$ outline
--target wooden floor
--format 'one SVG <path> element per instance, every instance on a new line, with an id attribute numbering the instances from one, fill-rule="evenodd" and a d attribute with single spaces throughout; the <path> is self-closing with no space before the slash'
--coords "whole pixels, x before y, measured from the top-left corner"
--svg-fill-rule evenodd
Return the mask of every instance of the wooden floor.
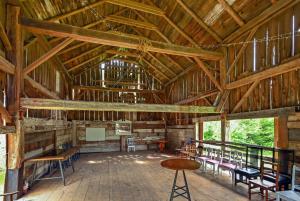
<path id="1" fill-rule="evenodd" d="M 162 168 L 160 165 L 160 161 L 174 156 L 150 152 L 133 152 L 129 154 L 124 153 L 96 154 L 86 154 L 82 155 L 79 161 L 75 162 L 75 173 L 71 174 L 71 170 L 69 167 L 66 172 L 67 177 L 67 186 L 64 187 L 61 180 L 54 180 L 42 181 L 35 185 L 33 189 L 25 196 L 18 200 L 23 201 L 164 201 L 168 200 L 174 175 L 174 171 Z M 247 189 L 245 185 L 240 185 L 232 188 L 230 176 L 226 175 L 214 177 L 208 173 L 199 173 L 199 170 L 194 172 L 187 172 L 187 174 L 192 200 L 205 201 L 242 201 L 247 200 Z M 177 197 L 176 201 L 185 200 Z"/>

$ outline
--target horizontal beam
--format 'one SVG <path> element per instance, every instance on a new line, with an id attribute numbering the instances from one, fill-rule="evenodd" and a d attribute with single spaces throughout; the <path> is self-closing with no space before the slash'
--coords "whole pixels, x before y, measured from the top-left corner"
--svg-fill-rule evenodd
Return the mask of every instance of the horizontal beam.
<path id="1" fill-rule="evenodd" d="M 104 91 L 120 92 L 124 92 L 139 93 L 152 93 L 161 94 L 165 92 L 157 90 L 140 89 L 134 89 L 118 88 L 101 87 L 93 86 L 76 86 L 76 85 L 72 88 L 79 90 L 87 90 Z"/>
<path id="2" fill-rule="evenodd" d="M 111 46 L 122 47 L 133 49 L 156 52 L 181 56 L 195 57 L 199 57 L 203 59 L 210 60 L 219 60 L 223 57 L 222 53 L 214 51 L 210 51 L 197 48 L 181 46 L 170 44 L 149 40 L 144 38 L 105 32 L 101 31 L 91 30 L 89 29 L 60 24 L 31 19 L 26 18 L 22 17 L 21 22 L 22 26 L 28 31 L 38 34 L 44 34 L 59 37 L 67 37 L 72 38 L 76 40 L 99 44 L 107 45 Z"/>
<path id="3" fill-rule="evenodd" d="M 107 111 L 130 112 L 154 112 L 183 113 L 215 113 L 215 107 L 190 106 L 171 105 L 163 104 L 135 104 L 119 103 L 97 102 L 80 101 L 60 100 L 47 99 L 29 98 L 21 98 L 21 105 L 23 108 L 32 109 L 58 110 L 63 110 L 63 111 L 67 110 L 80 111 Z"/>
<path id="4" fill-rule="evenodd" d="M 174 104 L 182 105 L 183 104 L 187 104 L 192 102 L 197 101 L 201 99 L 209 97 L 215 95 L 220 91 L 217 90 L 208 90 L 210 91 L 200 92 L 197 96 L 193 97 L 183 100 L 180 101 Z"/>
<path id="5" fill-rule="evenodd" d="M 282 74 L 299 69 L 300 69 L 300 58 L 298 58 L 279 65 L 262 71 L 246 77 L 230 83 L 225 86 L 226 89 L 232 89 L 240 87 L 246 85 L 250 84 L 258 80 L 262 80 Z"/>

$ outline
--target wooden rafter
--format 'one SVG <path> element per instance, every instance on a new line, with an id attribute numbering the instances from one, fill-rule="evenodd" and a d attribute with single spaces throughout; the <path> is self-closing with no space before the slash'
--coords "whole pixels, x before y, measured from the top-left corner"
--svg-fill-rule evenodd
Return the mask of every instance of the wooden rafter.
<path id="1" fill-rule="evenodd" d="M 181 70 L 185 70 L 184 69 L 179 63 L 169 56 L 168 55 L 164 55 L 171 63 Z"/>
<path id="2" fill-rule="evenodd" d="M 258 81 L 253 82 L 250 87 L 247 91 L 238 102 L 235 106 L 232 111 L 232 113 L 235 113 L 242 105 L 246 99 L 250 96 L 253 91 L 258 85 L 260 82 L 260 80 L 256 80 Z"/>
<path id="3" fill-rule="evenodd" d="M 193 97 L 185 99 L 186 100 L 182 100 L 174 104 L 179 104 L 179 105 L 183 104 L 187 104 L 192 102 L 197 101 L 201 99 L 203 99 L 217 94 L 218 92 L 218 90 L 211 90 L 207 91 L 201 92 L 199 94 Z"/>
<path id="4" fill-rule="evenodd" d="M 105 20 L 117 23 L 124 24 L 129 26 L 133 26 L 139 28 L 151 30 L 155 31 L 157 28 L 156 26 L 150 23 L 132 19 L 120 16 L 115 15 L 112 15 L 105 17 Z"/>
<path id="5" fill-rule="evenodd" d="M 14 74 L 15 72 L 15 66 L 3 57 L 0 55 L 0 70 L 1 70 L 5 72 L 10 74 Z"/>
<path id="6" fill-rule="evenodd" d="M 207 25 L 205 23 L 192 9 L 188 7 L 188 5 L 181 0 L 177 0 L 177 2 L 191 17 L 204 29 L 217 41 L 220 42 L 224 41 L 223 40 L 218 34 Z"/>
<path id="7" fill-rule="evenodd" d="M 128 51 L 124 52 L 126 51 L 111 50 L 109 50 L 105 51 L 109 54 L 122 55 L 120 56 L 135 57 L 135 58 L 139 57 L 139 55 L 135 53 L 132 53 Z"/>
<path id="8" fill-rule="evenodd" d="M 62 100 L 45 99 L 31 98 L 22 98 L 21 103 L 22 107 L 30 109 L 35 109 L 58 110 L 62 110 L 64 111 L 69 110 L 80 111 L 84 110 L 95 111 L 108 111 L 131 112 L 160 112 L 181 113 L 215 113 L 215 107 L 197 106 L 190 106 L 159 104 L 135 104 L 119 103 L 97 102 L 78 101 Z"/>
<path id="9" fill-rule="evenodd" d="M 149 52 L 147 54 L 156 62 L 162 67 L 170 73 L 171 75 L 176 76 L 176 73 L 168 68 L 165 64 L 164 64 L 153 54 Z"/>
<path id="10" fill-rule="evenodd" d="M 237 13 L 226 1 L 227 0 L 218 0 L 219 3 L 223 6 L 226 11 L 237 23 L 238 24 L 240 25 L 238 26 L 242 26 L 246 23 L 244 21 Z"/>
<path id="11" fill-rule="evenodd" d="M 213 75 L 210 71 L 207 66 L 209 66 L 198 58 L 196 56 L 194 59 L 198 65 L 210 79 L 214 84 L 220 91 L 223 91 L 222 86 L 221 88 L 220 84 Z"/>
<path id="12" fill-rule="evenodd" d="M 83 7 L 76 10 L 71 11 L 67 13 L 65 13 L 61 15 L 53 17 L 47 20 L 47 21 L 52 22 L 54 22 L 58 20 L 62 20 L 63 19 L 71 16 L 85 11 L 90 9 L 101 5 L 105 3 L 105 0 L 98 0 L 98 1 L 92 4 L 91 4 L 84 6 Z"/>
<path id="13" fill-rule="evenodd" d="M 269 68 L 265 70 L 261 71 L 246 77 L 230 83 L 226 84 L 225 88 L 228 89 L 232 89 L 240 87 L 245 85 L 250 84 L 256 81 L 260 81 L 272 77 L 299 69 L 300 69 L 300 58 L 297 58 L 292 60 L 274 67 Z"/>
<path id="14" fill-rule="evenodd" d="M 83 28 L 66 25 L 59 24 L 46 22 L 25 18 L 21 18 L 21 22 L 23 27 L 27 30 L 39 34 L 43 34 L 61 37 L 69 37 L 78 40 L 88 42 L 120 47 L 124 47 L 134 49 L 141 49 L 141 39 L 137 37 L 120 35 L 99 31 L 91 30 Z M 168 54 L 172 54 L 182 56 L 188 56 L 192 57 L 196 56 L 200 57 L 204 59 L 213 60 L 218 60 L 222 58 L 222 53 L 213 51 L 209 51 L 198 48 L 179 46 L 161 43 L 154 41 L 147 41 L 151 44 L 146 47 L 148 51 L 159 52 Z"/>
<path id="15" fill-rule="evenodd" d="M 43 94 L 48 97 L 55 99 L 60 99 L 58 95 L 55 93 L 51 91 L 50 91 L 39 83 L 34 80 L 27 75 L 25 76 L 24 77 L 24 78 L 28 83 L 29 84 L 34 88 L 36 89 Z"/>
<path id="16" fill-rule="evenodd" d="M 166 79 L 168 80 L 171 78 L 169 77 L 164 73 L 156 67 L 150 62 L 151 61 L 146 60 L 143 56 L 142 59 L 148 66 L 152 68 L 156 71 Z"/>
<path id="17" fill-rule="evenodd" d="M 74 57 L 71 58 L 63 62 L 64 66 L 65 65 L 78 59 L 91 53 L 97 50 L 98 50 L 103 47 L 103 45 L 99 45 L 87 51 L 85 51 L 81 53 L 80 53 Z"/>
<path id="18" fill-rule="evenodd" d="M 6 33 L 4 27 L 0 21 L 0 37 L 5 47 L 8 51 L 12 50 L 12 46 Z"/>
<path id="19" fill-rule="evenodd" d="M 58 52 L 68 45 L 72 43 L 75 40 L 73 39 L 65 39 L 64 41 L 51 49 L 43 55 L 38 59 L 33 62 L 24 69 L 23 72 L 25 75 L 29 73 L 42 64 L 48 60 L 52 57 Z"/>
<path id="20" fill-rule="evenodd" d="M 69 72 L 73 71 L 90 62 L 97 59 L 106 57 L 106 52 L 101 52 L 103 53 L 98 54 L 95 56 L 84 61 L 83 62 L 71 67 L 71 68 L 68 69 Z"/>
<path id="21" fill-rule="evenodd" d="M 142 89 L 143 90 L 137 89 L 119 88 L 100 87 L 97 86 L 74 86 L 73 88 L 77 90 L 84 90 L 89 91 L 87 90 L 94 91 L 103 91 L 120 92 L 137 93 L 145 94 L 148 93 L 153 94 L 151 93 L 159 94 L 163 94 L 164 92 L 160 90 L 156 90 Z"/>
<path id="22" fill-rule="evenodd" d="M 108 3 L 110 3 L 116 5 L 133 9 L 138 10 L 143 12 L 148 13 L 155 15 L 162 16 L 166 13 L 157 7 L 148 5 L 134 1 L 128 0 L 104 0 Z"/>
<path id="23" fill-rule="evenodd" d="M 193 69 L 197 68 L 196 67 L 196 65 L 193 65 L 187 68 L 183 71 L 180 73 L 175 77 L 168 81 L 165 85 L 165 87 L 176 81 L 177 79 L 183 76 L 189 72 Z"/>

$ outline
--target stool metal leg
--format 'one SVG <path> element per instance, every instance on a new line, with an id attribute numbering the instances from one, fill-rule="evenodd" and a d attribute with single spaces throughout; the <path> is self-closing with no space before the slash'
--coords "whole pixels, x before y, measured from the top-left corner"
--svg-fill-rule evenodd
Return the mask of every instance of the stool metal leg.
<path id="1" fill-rule="evenodd" d="M 188 200 L 188 201 L 192 201 L 191 200 L 190 194 L 186 177 L 184 170 L 182 170 L 184 179 L 184 186 L 177 186 L 177 182 L 178 170 L 176 170 L 176 171 L 173 183 L 172 190 L 170 197 L 170 201 L 173 201 L 173 199 L 180 196 Z"/>
<path id="2" fill-rule="evenodd" d="M 176 183 L 178 174 L 178 170 L 176 170 L 176 171 L 173 183 L 172 190 L 170 198 L 170 201 L 173 201 L 173 199 L 176 187 Z"/>
<path id="3" fill-rule="evenodd" d="M 184 169 L 183 172 L 184 179 L 186 190 L 187 196 L 189 201 L 191 201 L 190 193 L 189 190 L 187 181 Z"/>

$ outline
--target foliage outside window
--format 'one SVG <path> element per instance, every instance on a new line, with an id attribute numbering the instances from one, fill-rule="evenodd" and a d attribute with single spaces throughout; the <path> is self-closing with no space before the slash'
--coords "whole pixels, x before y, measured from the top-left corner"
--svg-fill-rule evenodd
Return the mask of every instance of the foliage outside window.
<path id="1" fill-rule="evenodd" d="M 251 119 L 235 120 L 231 120 L 230 122 L 230 126 L 229 131 L 230 141 L 240 143 L 252 144 L 270 147 L 274 147 L 274 119 L 272 118 L 264 118 L 260 119 Z"/>
<path id="2" fill-rule="evenodd" d="M 204 122 L 204 131 L 203 129 L 204 136 L 204 140 L 217 140 L 217 141 L 221 140 L 221 122 L 219 121 L 207 121 L 209 122 Z"/>

